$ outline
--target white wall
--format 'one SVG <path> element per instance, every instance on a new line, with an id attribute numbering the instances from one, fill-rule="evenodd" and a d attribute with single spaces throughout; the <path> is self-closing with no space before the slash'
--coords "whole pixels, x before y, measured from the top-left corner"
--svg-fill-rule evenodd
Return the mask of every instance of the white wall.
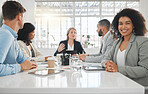
<path id="1" fill-rule="evenodd" d="M 35 0 L 18 0 L 18 2 L 20 2 L 26 10 L 26 13 L 24 15 L 24 22 L 29 22 L 35 25 Z"/>
<path id="2" fill-rule="evenodd" d="M 148 30 L 148 0 L 140 0 L 140 11 L 146 20 L 146 25 Z"/>
<path id="3" fill-rule="evenodd" d="M 0 0 L 0 27 L 2 24 L 2 7 L 3 3 L 7 0 Z"/>
<path id="4" fill-rule="evenodd" d="M 19 2 L 20 2 L 27 11 L 26 12 L 24 16 L 24 22 L 32 22 L 30 23 L 35 24 L 35 14 L 34 16 L 35 12 L 35 0 L 15 0 Z M 1 24 L 1 16 L 2 14 L 1 15 L 2 7 L 3 3 L 7 0 L 0 0 L 0 26 Z"/>

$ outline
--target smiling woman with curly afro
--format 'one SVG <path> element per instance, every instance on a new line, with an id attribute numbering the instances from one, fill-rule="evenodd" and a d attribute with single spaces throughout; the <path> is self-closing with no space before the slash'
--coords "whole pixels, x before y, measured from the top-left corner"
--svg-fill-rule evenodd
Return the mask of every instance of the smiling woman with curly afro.
<path id="1" fill-rule="evenodd" d="M 118 37 L 117 41 L 116 39 L 108 55 L 107 54 L 101 62 L 102 66 L 104 66 L 107 72 L 119 72 L 128 77 L 139 83 L 144 86 L 148 86 L 148 82 L 147 84 L 148 78 L 148 38 L 144 37 L 145 34 L 147 30 L 145 24 L 145 20 L 143 16 L 136 10 L 128 8 L 126 8 L 117 13 L 117 14 L 114 18 L 112 24 L 112 30 L 114 31 L 115 37 Z"/>

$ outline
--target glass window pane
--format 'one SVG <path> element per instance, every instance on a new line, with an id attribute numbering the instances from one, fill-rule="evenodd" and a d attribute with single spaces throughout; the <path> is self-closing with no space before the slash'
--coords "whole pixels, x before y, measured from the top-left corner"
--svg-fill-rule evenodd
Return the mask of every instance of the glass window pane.
<path id="1" fill-rule="evenodd" d="M 85 1 L 79 0 L 81 1 L 69 2 L 36 2 L 35 21 L 36 19 L 36 29 L 35 31 L 36 35 L 34 39 L 34 41 L 40 49 L 41 48 L 57 48 L 59 43 L 61 40 L 65 40 L 67 38 L 66 33 L 67 35 L 67 30 L 71 27 L 75 27 L 77 31 L 77 40 L 81 42 L 83 44 L 83 48 L 86 42 L 89 43 L 88 47 L 99 47 L 100 45 L 101 37 L 98 37 L 98 35 L 96 31 L 98 21 L 102 19 L 107 19 L 111 22 L 113 21 L 114 15 L 122 9 L 127 7 L 132 8 L 139 10 L 139 1 L 122 1 L 118 0 L 112 1 L 114 0 L 107 1 L 109 0 L 103 1 L 94 0 L 92 1 Z"/>
<path id="2" fill-rule="evenodd" d="M 73 15 L 73 2 L 61 2 L 60 5 L 61 11 L 61 15 Z"/>
<path id="3" fill-rule="evenodd" d="M 128 1 L 127 3 L 127 7 L 132 8 L 139 10 L 139 2 L 137 1 L 132 2 L 134 1 Z"/>
<path id="4" fill-rule="evenodd" d="M 126 7 L 126 1 L 115 1 L 115 14 L 121 10 L 122 9 Z"/>
<path id="5" fill-rule="evenodd" d="M 102 1 L 102 15 L 114 15 L 114 2 L 112 1 Z"/>
<path id="6" fill-rule="evenodd" d="M 96 1 L 92 2 L 88 2 L 88 15 L 99 15 L 100 13 L 100 7 L 99 9 L 100 5 L 100 2 Z"/>

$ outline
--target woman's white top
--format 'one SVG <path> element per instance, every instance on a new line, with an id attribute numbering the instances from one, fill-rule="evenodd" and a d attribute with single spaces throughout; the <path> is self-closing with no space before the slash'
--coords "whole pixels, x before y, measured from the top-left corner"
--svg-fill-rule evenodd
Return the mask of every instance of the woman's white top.
<path id="1" fill-rule="evenodd" d="M 66 50 L 74 50 L 74 45 L 73 43 L 72 48 L 68 43 L 68 49 Z"/>
<path id="2" fill-rule="evenodd" d="M 27 46 L 29 52 L 32 58 L 32 52 L 31 54 L 30 46 Z"/>
<path id="3" fill-rule="evenodd" d="M 121 66 L 125 66 L 125 53 L 126 49 L 122 51 L 121 52 L 120 47 L 117 53 L 117 65 L 121 67 Z"/>
<path id="4" fill-rule="evenodd" d="M 23 42 L 24 41 L 18 40 L 18 43 L 21 49 L 24 54 L 24 56 L 33 60 L 38 61 L 43 61 L 41 62 L 45 61 L 45 58 L 38 50 L 31 42 L 30 44 L 31 46 L 34 51 L 35 55 L 35 57 L 32 57 L 32 53 L 29 46 L 25 45 L 27 44 Z"/>

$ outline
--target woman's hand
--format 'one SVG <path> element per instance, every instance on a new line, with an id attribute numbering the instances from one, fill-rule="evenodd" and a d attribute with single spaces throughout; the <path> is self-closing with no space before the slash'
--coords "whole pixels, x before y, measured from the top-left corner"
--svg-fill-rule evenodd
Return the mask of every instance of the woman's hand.
<path id="1" fill-rule="evenodd" d="M 110 60 L 111 61 L 107 61 L 105 64 L 105 67 L 107 72 L 118 72 L 118 67 L 114 62 Z"/>
<path id="2" fill-rule="evenodd" d="M 65 46 L 62 42 L 58 48 L 58 52 L 60 52 L 65 49 Z"/>

